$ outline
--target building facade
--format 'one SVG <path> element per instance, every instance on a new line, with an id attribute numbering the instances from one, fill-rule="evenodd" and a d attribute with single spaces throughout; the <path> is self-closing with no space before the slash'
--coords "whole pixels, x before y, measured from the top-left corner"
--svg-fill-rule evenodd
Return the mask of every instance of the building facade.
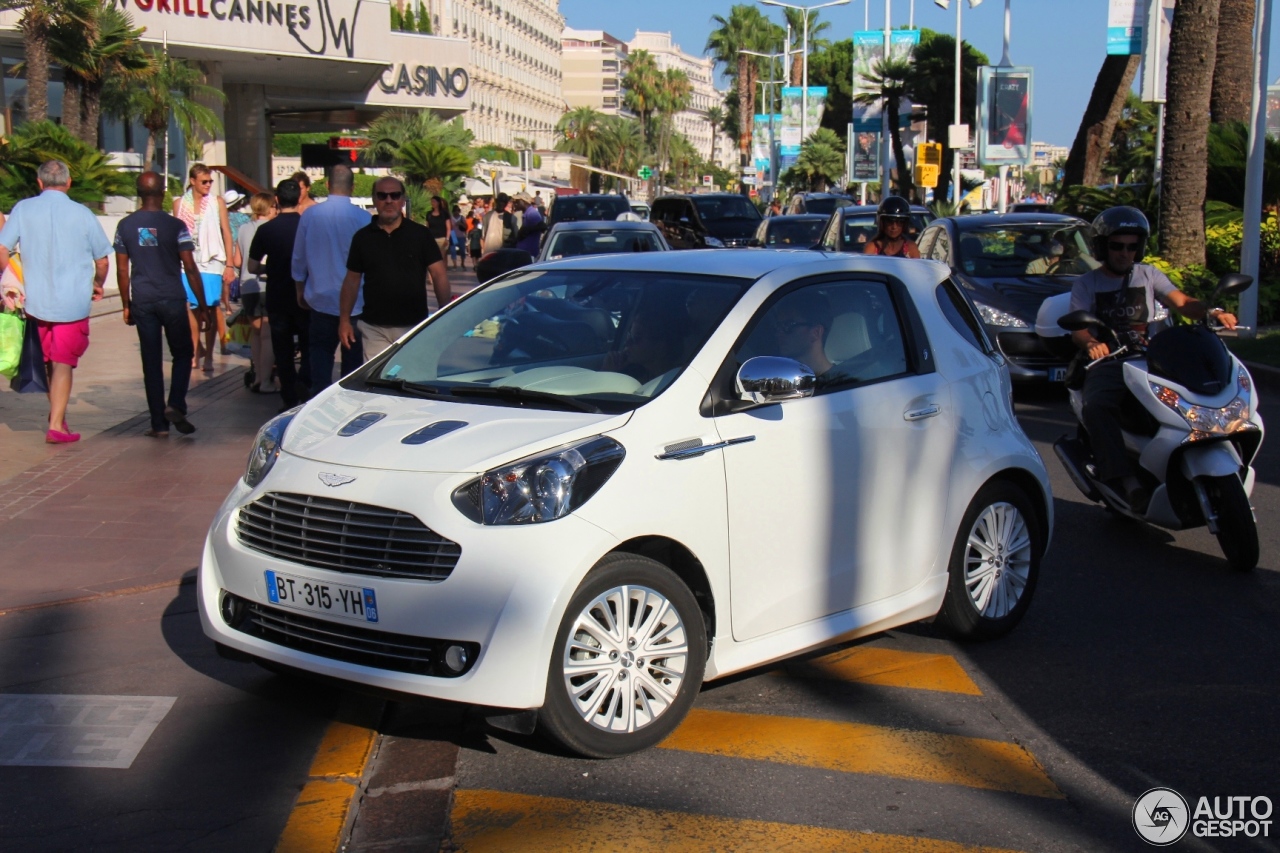
<path id="1" fill-rule="evenodd" d="M 565 21 L 559 10 L 559 0 L 426 0 L 422 5 L 430 12 L 434 34 L 461 39 L 470 44 L 471 106 L 463 121 L 480 143 L 522 148 L 522 142 L 532 143 L 533 148 L 548 148 L 554 144 L 555 126 L 567 108 L 562 92 L 561 39 Z"/>
<path id="2" fill-rule="evenodd" d="M 627 43 L 628 51 L 646 50 L 653 56 L 659 69 L 663 71 L 674 68 L 684 71 L 692 86 L 689 108 L 676 115 L 675 128 L 684 135 L 704 159 L 718 161 L 722 158 L 725 145 L 731 143 L 721 133 L 719 142 L 713 139 L 712 129 L 707 117 L 708 110 L 715 106 L 723 107 L 724 93 L 714 88 L 714 62 L 709 58 L 689 55 L 673 42 L 670 32 L 637 31 L 633 39 Z"/>
<path id="3" fill-rule="evenodd" d="M 622 80 L 626 72 L 627 43 L 601 30 L 578 30 L 566 27 L 562 35 L 562 86 L 565 103 L 569 109 L 588 107 L 607 115 L 631 115 L 625 106 L 622 89 Z"/>

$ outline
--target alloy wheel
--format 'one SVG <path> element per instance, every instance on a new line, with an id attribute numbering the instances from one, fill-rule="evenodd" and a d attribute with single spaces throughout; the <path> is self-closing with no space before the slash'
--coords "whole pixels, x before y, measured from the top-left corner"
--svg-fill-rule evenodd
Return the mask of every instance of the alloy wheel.
<path id="1" fill-rule="evenodd" d="M 988 506 L 976 519 L 968 535 L 965 557 L 965 587 L 975 608 L 983 617 L 997 619 L 1004 617 L 1014 609 L 1027 586 L 1031 566 L 1032 540 L 1029 528 L 1019 509 L 1011 503 L 999 502 Z"/>

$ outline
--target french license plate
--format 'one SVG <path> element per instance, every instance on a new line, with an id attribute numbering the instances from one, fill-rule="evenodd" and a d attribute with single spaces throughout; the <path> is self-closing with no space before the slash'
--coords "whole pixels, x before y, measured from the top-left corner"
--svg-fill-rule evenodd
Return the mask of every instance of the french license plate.
<path id="1" fill-rule="evenodd" d="M 1054 367 L 1049 370 L 1049 382 L 1065 382 L 1066 367 Z"/>
<path id="2" fill-rule="evenodd" d="M 273 604 L 311 612 L 374 623 L 378 622 L 378 613 L 376 595 L 374 589 L 327 583 L 268 570 L 264 574 L 269 601 Z"/>

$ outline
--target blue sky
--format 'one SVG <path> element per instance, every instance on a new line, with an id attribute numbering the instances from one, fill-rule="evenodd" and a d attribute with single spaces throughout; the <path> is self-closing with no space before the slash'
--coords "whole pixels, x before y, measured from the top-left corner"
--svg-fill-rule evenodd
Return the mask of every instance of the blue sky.
<path id="1" fill-rule="evenodd" d="M 1105 52 L 1108 0 L 1013 0 L 1011 7 L 1011 58 L 1015 64 L 1035 66 L 1033 133 L 1036 140 L 1067 146 L 1071 145 Z M 569 26 L 581 29 L 603 29 L 624 40 L 630 40 L 637 29 L 671 32 L 676 43 L 689 53 L 700 55 L 712 28 L 712 15 L 726 16 L 733 3 L 729 0 L 560 0 L 560 10 Z M 974 10 L 964 6 L 962 37 L 998 63 L 1002 53 L 1004 0 L 986 0 Z M 883 28 L 885 0 L 853 0 L 849 5 L 820 10 L 819 19 L 832 23 L 824 37 L 841 40 L 863 26 L 865 5 L 869 3 L 870 28 Z M 915 0 L 915 25 L 954 34 L 955 12 L 941 9 L 931 0 Z M 1273 24 L 1268 74 L 1273 82 L 1280 74 L 1280 42 Z M 910 0 L 891 0 L 893 27 L 908 24 Z M 769 18 L 784 23 L 781 8 L 760 6 Z M 794 0 L 799 5 L 817 0 Z M 1241 45 L 1241 49 L 1251 51 L 1252 45 Z"/>

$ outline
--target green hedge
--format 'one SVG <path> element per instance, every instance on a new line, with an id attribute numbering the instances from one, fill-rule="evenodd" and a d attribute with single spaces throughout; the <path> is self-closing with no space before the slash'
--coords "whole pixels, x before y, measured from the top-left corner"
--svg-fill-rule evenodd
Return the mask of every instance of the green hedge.
<path id="1" fill-rule="evenodd" d="M 353 196 L 358 197 L 372 197 L 374 184 L 378 181 L 378 176 L 359 173 L 354 175 L 354 185 Z M 326 197 L 330 194 L 327 185 L 327 179 L 323 178 L 313 181 L 310 194 L 316 198 Z"/>
<path id="2" fill-rule="evenodd" d="M 278 156 L 300 157 L 302 144 L 328 144 L 329 139 L 337 134 L 329 133 L 287 133 L 273 135 L 273 155 Z"/>

